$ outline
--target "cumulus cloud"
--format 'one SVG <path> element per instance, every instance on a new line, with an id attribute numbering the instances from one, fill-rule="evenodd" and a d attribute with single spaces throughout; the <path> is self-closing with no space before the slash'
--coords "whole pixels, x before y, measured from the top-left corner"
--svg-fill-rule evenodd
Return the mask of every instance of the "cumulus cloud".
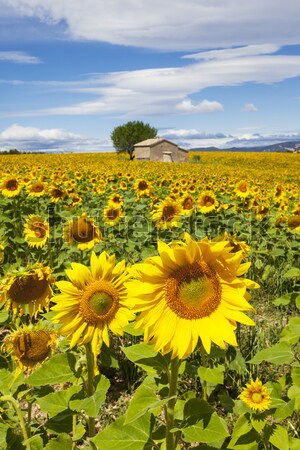
<path id="1" fill-rule="evenodd" d="M 252 103 L 246 103 L 243 107 L 243 111 L 250 112 L 256 112 L 257 110 L 256 106 Z"/>
<path id="2" fill-rule="evenodd" d="M 6 150 L 16 148 L 21 151 L 42 151 L 47 152 L 56 151 L 83 152 L 112 151 L 112 145 L 110 141 L 100 141 L 99 139 L 91 138 L 68 132 L 62 129 L 41 129 L 33 127 L 25 127 L 18 124 L 14 124 L 1 132 L 0 133 L 0 150 Z"/>
<path id="3" fill-rule="evenodd" d="M 207 48 L 228 47 L 249 44 L 255 45 L 268 42 L 274 44 L 299 44 L 298 21 L 300 14 L 300 3 L 293 0 L 254 0 L 247 2 L 232 0 L 225 0 L 221 2 L 217 0 L 167 0 L 163 2 L 159 0 L 113 0 L 84 0 L 9 0 L 1 0 L 3 6 L 14 10 L 15 15 L 30 17 L 37 17 L 47 25 L 65 22 L 70 38 L 77 39 L 102 41 L 117 44 L 159 49 L 180 50 L 198 50 L 203 47 Z"/>
<path id="4" fill-rule="evenodd" d="M 37 64 L 41 63 L 41 60 L 37 57 L 28 54 L 24 52 L 18 51 L 0 51 L 0 61 L 6 61 L 19 64 Z"/>
<path id="5" fill-rule="evenodd" d="M 206 99 L 198 103 L 194 104 L 190 99 L 187 99 L 182 101 L 176 105 L 176 109 L 180 112 L 187 113 L 206 113 L 219 112 L 224 110 L 223 105 L 220 103 L 216 101 L 212 101 L 206 100 Z"/>

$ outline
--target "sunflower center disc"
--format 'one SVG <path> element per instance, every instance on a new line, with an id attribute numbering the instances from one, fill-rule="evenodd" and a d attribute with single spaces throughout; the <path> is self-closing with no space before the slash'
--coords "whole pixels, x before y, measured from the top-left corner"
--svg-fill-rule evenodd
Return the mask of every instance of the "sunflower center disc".
<path id="1" fill-rule="evenodd" d="M 262 399 L 262 394 L 257 392 L 256 392 L 252 394 L 252 401 L 255 403 L 261 403 Z"/>
<path id="2" fill-rule="evenodd" d="M 8 292 L 9 296 L 11 300 L 18 304 L 27 304 L 42 297 L 46 295 L 48 288 L 49 284 L 46 278 L 41 279 L 40 280 L 36 274 L 32 274 L 21 277 L 17 277 L 12 284 Z"/>
<path id="3" fill-rule="evenodd" d="M 114 317 L 119 308 L 119 295 L 117 290 L 111 282 L 104 280 L 98 280 L 89 285 L 84 292 L 81 298 L 80 305 L 80 311 L 86 322 L 93 325 L 110 322 Z"/>
<path id="4" fill-rule="evenodd" d="M 17 181 L 13 179 L 9 180 L 8 181 L 6 184 L 7 189 L 12 191 L 17 189 L 18 185 Z"/>
<path id="5" fill-rule="evenodd" d="M 192 280 L 188 283 L 183 283 L 179 290 L 178 297 L 181 302 L 188 307 L 199 307 L 201 303 L 205 301 L 213 291 L 213 286 L 211 281 L 207 277 L 203 277 L 197 280 Z"/>
<path id="6" fill-rule="evenodd" d="M 165 206 L 163 209 L 162 219 L 167 222 L 170 221 L 174 218 L 175 214 L 175 210 L 173 206 Z"/>
<path id="7" fill-rule="evenodd" d="M 93 311 L 97 314 L 101 316 L 101 315 L 105 315 L 110 309 L 113 304 L 113 299 L 110 295 L 105 292 L 96 292 L 90 299 L 90 306 Z"/>
<path id="8" fill-rule="evenodd" d="M 215 271 L 204 262 L 196 262 L 180 268 L 173 273 L 168 279 L 166 283 L 166 301 L 171 310 L 178 316 L 187 319 L 197 319 L 210 316 L 218 307 L 221 301 L 221 285 Z"/>

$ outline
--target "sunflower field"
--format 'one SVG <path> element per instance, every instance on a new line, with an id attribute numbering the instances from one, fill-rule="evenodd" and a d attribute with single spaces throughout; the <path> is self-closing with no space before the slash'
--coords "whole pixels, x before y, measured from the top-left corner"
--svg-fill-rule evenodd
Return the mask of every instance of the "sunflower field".
<path id="1" fill-rule="evenodd" d="M 189 155 L 188 163 L 137 162 L 115 154 L 0 155 L 0 450 L 218 450 L 298 450 L 300 446 L 300 161 L 298 154 L 216 152 Z"/>

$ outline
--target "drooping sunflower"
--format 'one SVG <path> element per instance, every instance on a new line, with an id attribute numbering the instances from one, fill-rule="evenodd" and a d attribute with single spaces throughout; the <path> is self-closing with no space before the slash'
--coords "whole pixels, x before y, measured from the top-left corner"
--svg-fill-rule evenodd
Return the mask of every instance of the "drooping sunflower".
<path id="1" fill-rule="evenodd" d="M 18 272 L 10 274 L 0 282 L 0 302 L 5 302 L 5 309 L 11 309 L 16 314 L 20 315 L 29 314 L 32 316 L 36 317 L 38 313 L 48 309 L 50 300 L 52 296 L 52 292 L 51 285 L 54 281 L 51 268 L 40 263 L 37 263 L 32 266 L 26 268 Z"/>
<path id="2" fill-rule="evenodd" d="M 248 302 L 250 295 L 246 292 L 246 288 L 258 288 L 257 284 L 245 278 L 239 278 L 249 269 L 250 263 L 242 263 L 242 252 L 232 253 L 228 241 L 216 242 L 210 241 L 206 238 L 199 242 L 194 241 L 189 235 L 185 233 L 185 241 L 177 241 L 168 245 L 160 240 L 158 246 L 159 256 L 149 258 L 143 263 L 134 265 L 131 272 L 137 279 L 127 283 L 128 293 L 132 310 L 141 314 L 137 319 L 136 328 L 144 330 L 144 341 L 155 344 L 155 351 L 159 351 L 165 354 L 171 352 L 173 358 L 177 357 L 181 359 L 188 357 L 196 347 L 200 338 L 206 352 L 210 353 L 212 342 L 225 349 L 225 342 L 237 346 L 235 334 L 236 322 L 251 325 L 255 323 L 242 311 L 253 311 L 253 307 Z"/>
<path id="3" fill-rule="evenodd" d="M 17 373 L 22 371 L 26 372 L 30 372 L 46 360 L 51 355 L 52 351 L 56 348 L 58 340 L 58 335 L 49 325 L 42 322 L 34 325 L 30 324 L 29 326 L 23 325 L 17 328 L 17 330 L 12 332 L 5 338 L 4 347 L 6 351 L 11 351 L 17 366 Z"/>
<path id="4" fill-rule="evenodd" d="M 114 226 L 117 225 L 124 216 L 124 214 L 121 208 L 109 205 L 105 208 L 104 207 L 103 215 L 103 219 L 106 224 L 110 226 Z"/>
<path id="5" fill-rule="evenodd" d="M 93 248 L 98 242 L 102 241 L 103 237 L 98 227 L 95 223 L 93 219 L 88 217 L 85 212 L 79 217 L 75 218 L 66 224 L 64 231 L 64 236 L 69 244 L 77 244 L 78 250 L 85 250 Z"/>
<path id="6" fill-rule="evenodd" d="M 41 181 L 36 181 L 36 182 L 29 184 L 26 187 L 26 192 L 27 192 L 29 197 L 40 197 L 46 194 L 46 188 L 47 187 L 46 183 L 45 183 Z"/>
<path id="7" fill-rule="evenodd" d="M 206 214 L 211 212 L 217 209 L 219 205 L 219 203 L 215 195 L 212 191 L 203 191 L 199 197 L 197 201 L 199 210 L 202 214 Z"/>
<path id="8" fill-rule="evenodd" d="M 182 214 L 182 207 L 180 203 L 169 197 L 154 205 L 154 209 L 151 214 L 151 218 L 155 223 L 156 227 L 160 229 L 168 229 L 172 228 L 177 227 L 180 221 L 180 217 Z"/>
<path id="9" fill-rule="evenodd" d="M 18 178 L 13 176 L 9 176 L 1 180 L 0 185 L 0 190 L 3 196 L 9 198 L 17 196 L 20 194 L 22 188 L 22 184 L 18 179 Z"/>
<path id="10" fill-rule="evenodd" d="M 248 383 L 242 392 L 239 397 L 246 405 L 255 410 L 262 411 L 268 410 L 271 403 L 270 395 L 267 387 L 263 385 L 261 381 L 257 377 L 256 380 Z"/>
<path id="11" fill-rule="evenodd" d="M 78 344 L 85 344 L 91 342 L 94 356 L 99 354 L 102 341 L 109 347 L 109 330 L 118 335 L 123 335 L 123 327 L 135 318 L 135 314 L 128 308 L 127 292 L 124 284 L 130 277 L 125 265 L 125 260 L 115 264 L 115 255 L 110 256 L 104 251 L 98 256 L 92 251 L 90 269 L 80 263 L 71 263 L 72 268 L 65 271 L 71 281 L 60 281 L 56 283 L 62 293 L 52 298 L 56 305 L 50 308 L 58 314 L 52 319 L 54 323 L 61 324 L 60 333 L 68 338 L 71 348 Z"/>
<path id="12" fill-rule="evenodd" d="M 38 215 L 31 214 L 27 218 L 24 227 L 24 231 L 25 239 L 28 243 L 30 247 L 42 248 L 46 243 L 49 236 L 49 223 L 45 219 Z"/>

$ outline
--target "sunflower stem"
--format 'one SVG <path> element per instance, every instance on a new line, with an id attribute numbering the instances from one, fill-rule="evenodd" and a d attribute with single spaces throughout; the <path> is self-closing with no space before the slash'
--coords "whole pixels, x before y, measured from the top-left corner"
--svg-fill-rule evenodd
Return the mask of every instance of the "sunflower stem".
<path id="1" fill-rule="evenodd" d="M 205 350 L 202 344 L 200 348 L 201 358 L 201 362 L 202 366 L 206 368 L 207 366 L 207 355 Z M 202 380 L 203 394 L 203 398 L 206 402 L 208 397 L 207 392 L 207 382 L 206 380 Z"/>
<path id="2" fill-rule="evenodd" d="M 20 425 L 23 435 L 24 441 L 27 441 L 29 439 L 29 435 L 25 420 L 22 413 L 21 409 L 17 401 L 10 395 L 5 395 L 0 397 L 0 401 L 5 402 L 10 402 L 13 406 L 15 410 L 19 420 Z M 31 448 L 30 443 L 26 442 L 25 442 L 25 446 L 27 450 L 31 450 Z"/>
<path id="3" fill-rule="evenodd" d="M 174 412 L 176 401 L 177 391 L 178 377 L 178 373 L 181 361 L 176 358 L 171 360 L 170 369 L 168 373 L 169 387 L 169 400 L 167 404 L 165 409 L 166 421 L 166 450 L 175 450 L 177 443 L 177 437 L 176 433 L 172 433 L 171 431 L 174 425 Z"/>
<path id="4" fill-rule="evenodd" d="M 91 397 L 94 393 L 95 390 L 93 380 L 94 382 L 94 357 L 91 345 L 91 341 L 90 343 L 85 344 L 86 353 L 87 373 L 87 381 L 86 388 L 88 397 Z M 95 421 L 94 417 L 88 417 L 88 436 L 90 437 L 94 437 L 95 435 Z M 91 447 L 92 449 L 96 448 L 93 443 L 91 443 Z"/>

